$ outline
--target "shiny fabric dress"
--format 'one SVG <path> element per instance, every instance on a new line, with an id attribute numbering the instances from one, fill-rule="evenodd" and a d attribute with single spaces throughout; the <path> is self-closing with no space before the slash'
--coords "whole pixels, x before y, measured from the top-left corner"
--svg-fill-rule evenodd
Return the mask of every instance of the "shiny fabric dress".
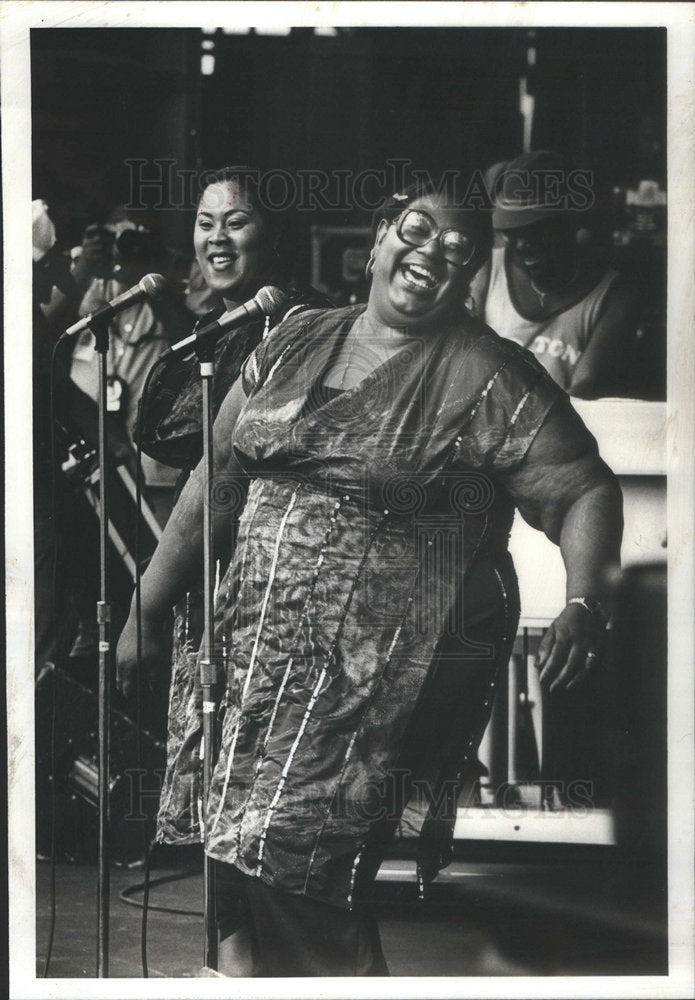
<path id="1" fill-rule="evenodd" d="M 192 590 L 174 610 L 171 677 L 169 695 L 167 750 L 168 763 L 162 789 L 157 825 L 157 841 L 173 845 L 199 843 L 201 839 L 200 790 L 200 749 L 202 729 L 202 705 L 197 660 L 203 629 L 202 583 L 199 589 Z M 148 375 L 136 429 L 144 453 L 166 465 L 183 470 L 177 485 L 177 494 L 202 456 L 202 385 L 199 362 L 194 355 L 167 354 L 158 360 Z M 253 320 L 220 337 L 215 344 L 215 371 L 212 390 L 213 411 L 216 415 L 228 391 L 239 376 L 243 363 L 265 336 L 272 335 L 274 326 L 286 317 L 297 315 L 308 309 L 325 308 L 333 305 L 327 297 L 310 286 L 303 287 L 290 283 L 283 285 L 287 297 L 280 311 L 272 318 Z M 194 332 L 220 317 L 222 307 L 203 316 L 195 325 Z"/>
<path id="2" fill-rule="evenodd" d="M 363 305 L 338 310 L 309 312 L 286 321 L 250 355 L 241 375 L 248 400 L 234 430 L 233 448 L 250 481 L 233 558 L 217 592 L 216 641 L 226 671 L 227 688 L 221 711 L 221 746 L 209 800 L 208 854 L 281 889 L 349 907 L 362 882 L 369 879 L 410 792 L 420 781 L 434 807 L 453 793 L 487 723 L 498 669 L 508 658 L 518 619 L 516 583 L 506 546 L 514 512 L 504 475 L 520 465 L 552 404 L 567 405 L 566 398 L 532 356 L 471 319 L 436 336 L 412 340 L 355 387 L 337 394 L 324 393 L 321 381 Z M 217 481 L 218 499 L 233 513 L 244 504 L 234 482 Z"/>

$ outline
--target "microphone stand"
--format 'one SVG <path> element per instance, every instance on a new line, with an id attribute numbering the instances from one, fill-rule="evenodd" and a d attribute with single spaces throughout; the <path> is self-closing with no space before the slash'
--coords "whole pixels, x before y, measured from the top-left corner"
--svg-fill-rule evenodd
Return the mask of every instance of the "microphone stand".
<path id="1" fill-rule="evenodd" d="M 216 699 L 217 665 L 214 650 L 214 575 L 212 501 L 214 464 L 212 429 L 213 423 L 213 408 L 212 387 L 215 365 L 215 343 L 200 342 L 195 345 L 202 380 L 203 454 L 205 477 L 203 505 L 204 555 L 204 625 L 200 674 L 203 706 L 203 767 L 202 806 L 204 839 L 206 844 L 208 831 L 208 800 L 211 783 L 216 743 Z M 204 966 L 216 971 L 218 964 L 215 863 L 204 853 Z"/>
<path id="2" fill-rule="evenodd" d="M 97 976 L 102 979 L 109 976 L 109 908 L 110 886 L 109 851 L 110 811 L 109 791 L 110 785 L 110 692 L 112 676 L 111 629 L 111 607 L 109 599 L 108 544 L 108 526 L 109 522 L 107 481 L 108 459 L 106 445 L 106 417 L 107 355 L 109 343 L 109 319 L 103 317 L 99 319 L 93 317 L 90 326 L 95 338 L 95 350 L 99 357 L 98 406 L 99 503 L 100 539 L 100 599 L 97 605 L 97 620 L 99 633 L 98 720 L 99 761 L 98 766 L 99 834 L 98 861 L 97 965 Z"/>

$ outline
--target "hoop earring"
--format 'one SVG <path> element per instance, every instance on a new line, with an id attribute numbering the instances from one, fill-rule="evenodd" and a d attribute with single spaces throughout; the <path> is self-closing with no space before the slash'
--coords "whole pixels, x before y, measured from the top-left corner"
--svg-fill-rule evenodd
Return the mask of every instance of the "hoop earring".
<path id="1" fill-rule="evenodd" d="M 375 249 L 373 248 L 370 254 L 369 259 L 365 268 L 365 277 L 367 281 L 370 281 L 372 276 L 375 262 Z"/>

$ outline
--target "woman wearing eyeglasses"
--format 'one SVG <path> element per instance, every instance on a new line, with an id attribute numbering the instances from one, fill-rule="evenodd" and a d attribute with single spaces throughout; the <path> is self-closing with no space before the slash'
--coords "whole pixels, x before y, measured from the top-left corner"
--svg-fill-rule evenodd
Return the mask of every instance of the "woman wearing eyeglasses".
<path id="1" fill-rule="evenodd" d="M 518 589 L 506 545 L 515 507 L 561 546 L 568 573 L 568 604 L 544 639 L 540 659 L 543 683 L 556 690 L 577 684 L 601 650 L 607 569 L 619 559 L 621 512 L 619 489 L 565 395 L 527 352 L 498 337 L 464 310 L 470 281 L 490 250 L 489 212 L 457 206 L 433 188 L 407 190 L 383 206 L 368 269 L 372 283 L 367 305 L 315 311 L 285 321 L 251 355 L 220 411 L 215 430 L 220 489 L 240 499 L 236 552 L 218 592 L 216 644 L 228 670 L 221 745 L 209 802 L 206 852 L 219 861 L 220 970 L 230 975 L 387 975 L 376 925 L 360 904 L 412 793 L 430 803 L 420 836 L 418 871 L 421 891 L 447 862 L 458 790 L 477 765 L 476 749 L 490 713 L 498 671 L 509 657 L 518 618 Z M 143 580 L 144 656 L 156 668 L 157 627 L 200 558 L 202 514 L 200 468 L 184 491 Z M 119 644 L 119 680 L 125 691 L 134 683 L 134 627 L 131 622 Z M 223 539 L 236 512 L 217 509 L 216 532 Z"/>
<path id="2" fill-rule="evenodd" d="M 589 249 L 579 236 L 588 209 L 594 205 L 589 173 L 568 170 L 559 154 L 542 150 L 527 153 L 492 169 L 493 227 L 500 245 L 493 249 L 489 265 L 478 273 L 473 292 L 478 314 L 500 335 L 513 340 L 532 351 L 558 384 L 572 395 L 585 398 L 614 395 L 633 381 L 629 371 L 638 319 L 636 298 L 625 279 Z"/>

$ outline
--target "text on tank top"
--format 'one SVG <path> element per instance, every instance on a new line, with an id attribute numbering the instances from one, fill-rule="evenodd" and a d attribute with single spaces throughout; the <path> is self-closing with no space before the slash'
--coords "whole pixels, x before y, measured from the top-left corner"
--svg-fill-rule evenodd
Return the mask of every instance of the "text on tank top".
<path id="1" fill-rule="evenodd" d="M 485 302 L 484 321 L 501 336 L 514 341 L 532 351 L 561 387 L 569 388 L 574 370 L 587 345 L 601 313 L 602 304 L 609 289 L 617 277 L 617 272 L 609 269 L 585 297 L 570 307 L 541 320 L 530 320 L 522 316 L 515 307 L 510 295 L 505 267 L 505 248 L 494 248 L 492 254 L 490 280 Z"/>

